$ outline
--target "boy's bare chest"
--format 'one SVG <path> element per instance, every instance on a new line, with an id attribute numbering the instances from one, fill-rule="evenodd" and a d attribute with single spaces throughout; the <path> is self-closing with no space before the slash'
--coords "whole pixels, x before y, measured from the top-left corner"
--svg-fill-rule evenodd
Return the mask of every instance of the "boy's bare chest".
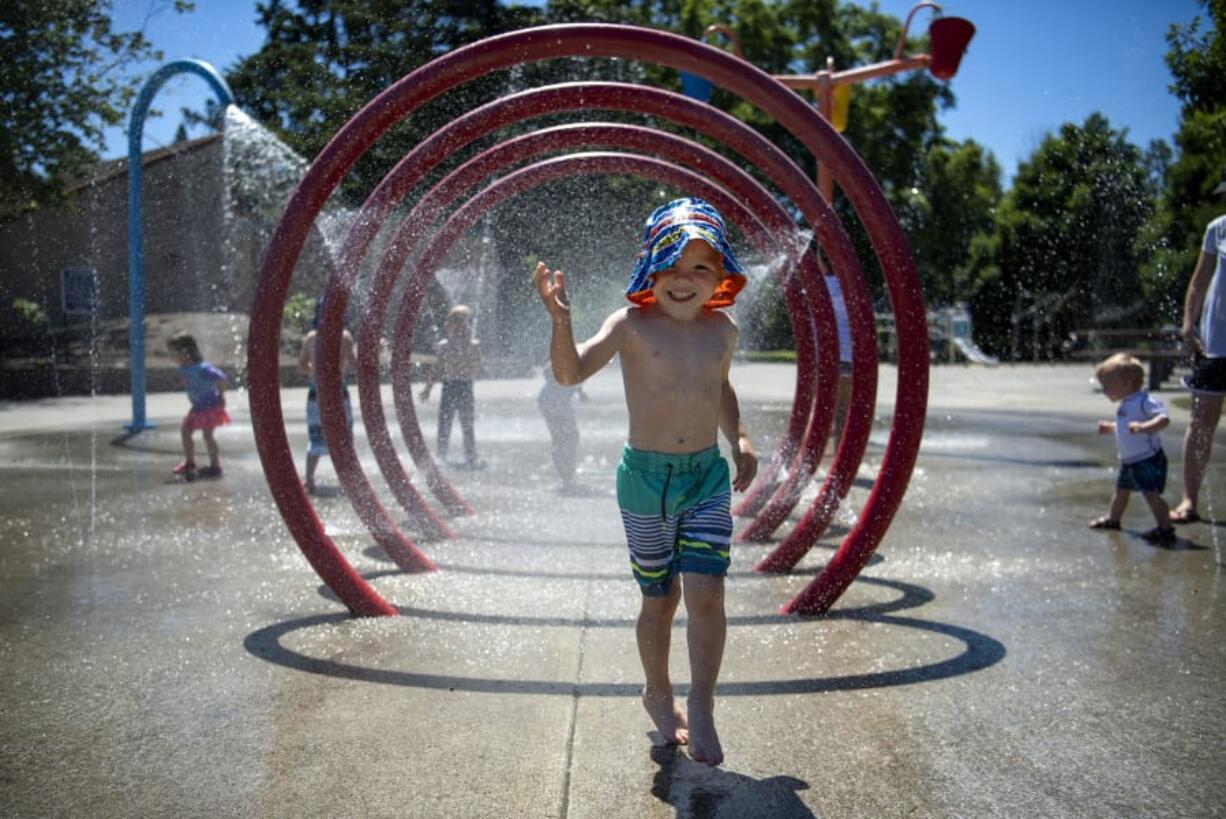
<path id="1" fill-rule="evenodd" d="M 662 327 L 649 325 L 637 328 L 623 356 L 623 365 L 627 373 L 660 389 L 681 389 L 717 385 L 721 382 L 726 345 L 723 334 L 716 328 L 704 327 Z"/>

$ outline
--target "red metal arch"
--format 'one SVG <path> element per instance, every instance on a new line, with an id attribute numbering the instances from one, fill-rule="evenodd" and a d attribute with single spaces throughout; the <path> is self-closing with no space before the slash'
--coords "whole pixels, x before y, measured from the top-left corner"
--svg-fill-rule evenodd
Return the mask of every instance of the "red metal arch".
<path id="1" fill-rule="evenodd" d="M 341 266 L 345 298 L 330 297 L 325 311 L 344 304 L 352 272 L 381 221 L 407 189 L 446 153 L 495 128 L 535 114 L 571 109 L 608 108 L 646 113 L 687 125 L 753 158 L 793 199 L 799 198 L 810 221 L 830 227 L 823 237 L 823 248 L 851 282 L 845 289 L 862 294 L 857 300 L 861 321 L 853 323 L 853 345 L 863 360 L 875 360 L 876 352 L 871 326 L 872 320 L 857 262 L 836 220 L 807 178 L 777 148 L 738 121 L 715 109 L 662 90 L 612 83 L 563 84 L 519 93 L 482 107 L 456 119 L 425 140 L 399 163 L 371 194 L 349 242 L 354 253 L 345 253 Z M 829 478 L 815 501 L 815 507 L 834 511 L 851 479 L 840 481 L 837 476 L 855 474 L 867 440 L 875 392 L 875 370 L 867 370 L 854 384 L 851 405 L 854 422 L 847 426 Z M 790 444 L 806 428 L 811 408 L 807 395 L 802 398 L 810 369 L 798 366 L 798 382 L 788 434 L 779 449 L 793 465 L 788 488 L 803 487 L 812 474 L 829 432 L 817 417 L 808 427 L 808 435 L 801 456 L 793 457 L 800 446 Z M 406 427 L 406 441 L 435 490 L 445 479 L 432 477 L 437 471 L 413 419 Z M 378 395 L 373 388 L 363 397 L 363 407 L 374 411 L 366 420 L 368 435 L 375 450 L 386 429 L 380 402 L 367 403 L 366 395 Z M 381 311 L 385 290 L 378 284 L 366 308 L 369 319 L 372 307 Z M 339 357 L 339 336 L 334 344 L 321 334 L 321 346 Z M 374 342 L 360 344 L 360 354 L 374 355 Z M 822 533 L 814 528 L 803 548 L 808 548 Z M 374 373 L 374 362 L 358 368 L 360 373 Z M 824 300 L 825 288 L 809 288 L 808 298 L 819 292 Z M 802 339 L 806 322 L 794 322 Z M 831 493 L 842 486 L 842 494 Z"/>
<path id="2" fill-rule="evenodd" d="M 645 129 L 634 129 L 630 126 L 585 126 L 564 131 L 542 132 L 522 138 L 517 144 L 507 143 L 478 158 L 483 166 L 476 176 L 488 176 L 483 171 L 496 169 L 504 163 L 530 154 L 543 145 L 553 144 L 559 147 L 605 141 L 621 147 L 636 147 L 646 150 L 673 142 L 673 152 L 665 155 L 670 159 L 683 158 L 693 163 L 694 153 L 706 150 L 692 143 Z M 771 231 L 792 230 L 786 214 L 764 189 L 733 165 L 712 153 L 707 158 L 716 180 L 731 188 L 733 194 L 747 201 L 751 212 L 758 216 L 765 214 Z M 408 373 L 409 346 L 414 316 L 424 291 L 420 268 L 424 265 L 431 274 L 449 245 L 456 238 L 445 225 L 422 255 L 415 273 L 419 284 L 406 288 L 405 293 L 413 295 L 413 304 L 407 317 L 403 309 L 392 338 L 397 340 L 394 356 L 393 373 Z M 818 324 L 826 337 L 823 341 L 826 351 L 836 350 L 832 312 L 821 282 L 815 260 L 810 251 L 803 260 L 800 275 L 810 293 L 821 287 L 823 319 Z M 421 436 L 411 401 L 411 391 L 406 380 L 394 388 L 400 425 L 407 435 Z M 837 360 L 833 353 L 819 367 L 818 382 L 832 386 L 837 375 Z M 403 263 L 403 255 L 389 253 L 379 268 L 377 282 L 393 275 Z M 414 240 L 399 241 L 400 236 L 420 234 L 420 226 L 409 216 L 392 245 L 402 250 Z M 439 210 L 439 200 L 428 194 L 419 207 L 428 210 Z M 790 287 L 798 299 L 793 304 L 794 309 L 801 310 L 799 287 Z M 434 250 L 443 235 L 449 239 L 441 251 Z M 793 317 L 808 322 L 808 312 Z M 372 310 L 369 316 L 378 320 L 382 315 Z M 581 165 L 570 173 L 587 172 Z M 827 411 L 827 436 L 832 413 Z M 761 247 L 766 239 L 756 242 Z M 721 162 L 727 167 L 717 169 Z"/>
<path id="3" fill-rule="evenodd" d="M 342 597 L 357 613 L 390 613 L 362 594 L 370 589 L 352 571 L 322 531 L 297 480 L 281 416 L 276 366 L 280 306 L 311 223 L 340 178 L 379 135 L 420 105 L 449 88 L 487 72 L 523 62 L 567 56 L 617 57 L 644 60 L 695 72 L 760 106 L 825 162 L 857 211 L 882 265 L 894 307 L 900 342 L 899 383 L 895 419 L 879 476 L 857 524 L 822 573 L 784 610 L 811 612 L 824 611 L 859 572 L 884 533 L 901 499 L 918 451 L 926 405 L 927 349 L 925 320 L 922 298 L 900 229 L 879 189 L 857 157 L 808 105 L 764 73 L 728 55 L 676 35 L 630 27 L 580 24 L 525 30 L 482 41 L 439 58 L 395 83 L 346 124 L 316 159 L 289 204 L 269 246 L 252 311 L 249 350 L 252 408 L 258 451 L 282 514 L 307 558 Z M 811 514 L 797 530 L 811 524 Z"/>
<path id="4" fill-rule="evenodd" d="M 603 108 L 649 114 L 690 127 L 753 159 L 792 200 L 804 202 L 802 208 L 810 222 L 834 227 L 822 232 L 822 245 L 849 281 L 843 288 L 861 296 L 847 299 L 861 318 L 853 328 L 871 327 L 872 316 L 856 259 L 836 219 L 806 177 L 776 147 L 742 123 L 715 109 L 674 93 L 646 87 L 612 83 L 560 84 L 521 92 L 482 106 L 452 121 L 415 147 L 380 183 L 367 200 L 346 243 L 335 284 L 341 291 L 328 300 L 320 340 L 322 373 L 339 357 L 339 339 L 327 332 L 339 319 L 327 317 L 328 311 L 342 313 L 358 264 L 386 216 L 422 176 L 449 154 L 493 130 L 542 113 Z M 795 461 L 810 415 L 813 387 L 811 358 L 807 357 L 808 322 L 794 322 L 800 347 L 797 388 L 786 433 L 771 464 L 801 468 L 804 462 Z M 368 438 L 386 478 L 394 486 L 408 480 L 394 454 L 381 404 L 373 390 L 363 394 L 362 405 Z M 430 487 L 452 513 L 472 512 L 434 464 L 427 446 L 409 433 L 405 442 Z M 832 464 L 832 474 L 855 474 L 870 429 L 867 422 L 860 427 L 852 423 L 845 431 L 843 439 L 853 441 Z M 854 385 L 850 402 L 856 418 L 872 418 L 876 371 L 869 370 Z M 359 373 L 373 373 L 377 368 L 375 337 L 359 343 Z M 875 337 L 871 331 L 853 332 L 853 346 L 864 360 L 876 360 Z M 768 496 L 778 487 L 778 479 L 771 483 L 769 467 L 753 489 Z M 368 304 L 378 309 L 386 295 L 377 287 Z M 824 494 L 818 496 L 823 505 L 836 508 L 841 496 L 830 499 Z M 340 411 L 338 400 L 332 409 L 335 418 Z M 822 492 L 828 492 L 834 482 L 828 481 Z M 805 483 L 812 474 L 811 467 L 804 475 Z"/>
<path id="5" fill-rule="evenodd" d="M 489 150 L 457 169 L 426 194 L 391 239 L 388 251 L 373 282 L 363 317 L 369 326 L 382 327 L 386 299 L 392 280 L 429 225 L 422 213 L 445 212 L 463 189 L 504 169 L 511 164 L 542 152 L 580 147 L 610 147 L 651 151 L 677 163 L 708 171 L 711 176 L 749 204 L 754 213 L 764 218 L 772 235 L 785 237 L 796 229 L 786 212 L 762 186 L 725 158 L 697 144 L 669 134 L 635 126 L 591 123 L 561 126 L 518 137 Z M 811 324 L 799 283 L 802 279 L 808 293 L 818 295 L 812 310 L 817 311 L 821 345 L 829 360 L 813 366 L 819 377 L 807 381 L 832 387 L 837 376 L 837 342 L 834 335 L 833 314 L 811 249 L 803 259 L 804 268 L 799 278 L 786 277 L 793 322 L 806 328 Z M 426 449 L 412 406 L 408 382 L 403 380 L 395 390 L 400 424 L 411 449 Z M 822 441 L 829 433 L 833 404 L 828 400 L 820 405 L 827 410 Z M 361 389 L 377 390 L 377 383 L 366 370 Z M 400 326 L 391 337 L 401 339 L 410 337 L 410 324 Z M 409 371 L 406 355 L 393 368 L 393 373 L 401 374 Z M 805 342 L 808 350 L 801 349 L 801 358 L 813 359 L 812 342 Z M 806 398 L 806 411 L 812 408 L 815 391 Z M 790 239 L 784 246 L 795 246 Z"/>

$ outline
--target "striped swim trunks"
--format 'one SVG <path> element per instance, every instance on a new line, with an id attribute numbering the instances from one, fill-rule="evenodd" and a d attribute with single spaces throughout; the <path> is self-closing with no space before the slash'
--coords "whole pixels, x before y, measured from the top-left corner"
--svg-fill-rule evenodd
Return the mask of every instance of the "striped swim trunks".
<path id="1" fill-rule="evenodd" d="M 732 526 L 730 510 L 731 488 L 728 466 L 716 446 L 691 454 L 672 454 L 638 450 L 626 445 L 617 472 L 617 495 L 629 549 L 632 570 L 644 596 L 666 596 L 676 574 L 688 572 L 724 577 L 730 564 L 729 554 Z"/>
<path id="2" fill-rule="evenodd" d="M 318 406 L 316 388 L 312 382 L 308 391 L 306 411 L 308 430 L 308 456 L 321 456 L 329 453 L 323 430 L 321 412 Z M 350 397 L 347 387 L 342 387 L 342 405 L 347 425 L 352 429 L 353 419 Z"/>

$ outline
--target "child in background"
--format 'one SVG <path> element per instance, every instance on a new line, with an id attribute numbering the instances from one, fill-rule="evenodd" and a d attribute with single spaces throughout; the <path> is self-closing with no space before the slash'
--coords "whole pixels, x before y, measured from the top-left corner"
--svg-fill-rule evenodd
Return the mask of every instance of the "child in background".
<path id="1" fill-rule="evenodd" d="M 537 397 L 538 407 L 545 421 L 551 437 L 551 455 L 556 470 L 562 482 L 561 490 L 563 494 L 576 492 L 579 488 L 575 480 L 580 435 L 574 407 L 574 399 L 587 400 L 581 386 L 561 386 L 554 376 L 551 364 L 547 363 L 543 368 L 543 383 Z"/>
<path id="2" fill-rule="evenodd" d="M 204 360 L 194 337 L 181 331 L 168 340 L 167 346 L 183 377 L 191 408 L 182 421 L 181 432 L 184 461 L 174 467 L 173 472 L 190 482 L 197 477 L 216 478 L 222 475 L 218 447 L 213 434 L 214 429 L 231 421 L 226 411 L 224 392 L 226 377 L 221 370 Z M 193 432 L 200 429 L 210 461 L 209 466 L 198 471 L 194 458 Z"/>
<path id="3" fill-rule="evenodd" d="M 715 690 L 725 642 L 724 579 L 730 562 L 731 490 L 746 490 L 756 473 L 757 458 L 742 423 L 736 394 L 728 379 L 737 333 L 736 324 L 718 308 L 730 306 L 746 280 L 725 235 L 725 225 L 717 211 L 702 199 L 682 198 L 655 209 L 644 227 L 641 250 L 625 295 L 632 304 L 611 314 L 593 337 L 577 346 L 574 340 L 569 299 L 560 273 L 539 262 L 532 277 L 552 323 L 551 354 L 553 372 L 561 385 L 575 385 L 594 374 L 617 355 L 620 359 L 629 419 L 628 441 L 617 471 L 617 495 L 629 547 L 631 567 L 642 595 L 635 635 L 646 680 L 641 701 L 666 743 L 688 743 L 692 760 L 720 765 L 724 754 L 714 723 Z M 684 712 L 675 701 L 669 674 L 669 648 L 674 615 L 683 596 L 688 616 L 687 635 L 692 685 Z M 737 475 L 732 479 L 717 444 L 720 430 L 729 441 Z"/>
<path id="4" fill-rule="evenodd" d="M 475 439 L 473 381 L 481 372 L 481 356 L 479 343 L 471 334 L 472 309 L 466 305 L 457 305 L 449 311 L 444 323 L 443 337 L 436 346 L 436 364 L 429 372 L 428 379 L 420 395 L 422 401 L 428 401 L 436 378 L 441 375 L 443 385 L 438 417 L 437 449 L 439 461 L 445 461 L 454 417 L 458 413 L 463 435 L 466 468 L 473 469 L 483 466 L 477 454 Z"/>
<path id="5" fill-rule="evenodd" d="M 1106 516 L 1097 518 L 1089 524 L 1093 529 L 1119 530 L 1121 517 L 1127 505 L 1131 491 L 1142 491 L 1158 525 L 1142 536 L 1149 542 L 1162 545 L 1174 544 L 1176 537 L 1170 519 L 1169 508 L 1162 495 L 1166 483 L 1167 462 L 1158 433 L 1170 423 L 1163 403 L 1143 390 L 1144 372 L 1142 364 L 1134 357 L 1120 353 L 1109 357 L 1098 365 L 1095 372 L 1106 397 L 1113 402 L 1119 402 L 1115 421 L 1099 421 L 1097 427 L 1099 434 L 1115 434 L 1120 466 L 1115 490 Z"/>
<path id="6" fill-rule="evenodd" d="M 309 377 L 306 412 L 309 441 L 306 462 L 304 486 L 308 494 L 316 493 L 315 475 L 319 459 L 328 452 L 317 397 L 315 374 L 316 348 L 319 323 L 324 302 L 322 297 L 317 299 L 312 328 L 303 341 L 298 364 L 300 371 Z M 349 391 L 343 383 L 350 368 L 356 366 L 355 341 L 347 327 L 342 334 L 340 363 L 342 383 L 342 404 L 347 425 L 352 429 L 353 417 Z"/>

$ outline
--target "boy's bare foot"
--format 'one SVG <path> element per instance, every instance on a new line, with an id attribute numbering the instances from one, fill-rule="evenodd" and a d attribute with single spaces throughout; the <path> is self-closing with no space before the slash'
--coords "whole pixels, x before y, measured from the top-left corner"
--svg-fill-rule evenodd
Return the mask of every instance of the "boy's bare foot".
<path id="1" fill-rule="evenodd" d="M 686 744 L 688 740 L 687 719 L 671 692 L 658 694 L 643 688 L 642 703 L 665 741 L 670 744 Z"/>
<path id="2" fill-rule="evenodd" d="M 723 751 L 714 725 L 713 710 L 710 704 L 700 705 L 690 702 L 688 710 L 689 738 L 689 755 L 695 761 L 718 767 L 723 761 Z"/>

